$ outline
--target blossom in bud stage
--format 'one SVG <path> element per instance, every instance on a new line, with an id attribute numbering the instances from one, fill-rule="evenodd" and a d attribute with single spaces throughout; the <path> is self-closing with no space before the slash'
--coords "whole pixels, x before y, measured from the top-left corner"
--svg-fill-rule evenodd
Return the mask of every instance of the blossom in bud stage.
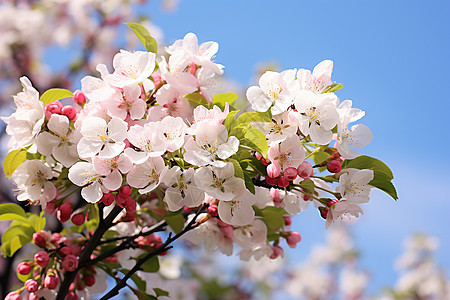
<path id="1" fill-rule="evenodd" d="M 33 241 L 38 247 L 42 248 L 46 248 L 46 243 L 48 239 L 48 234 L 42 231 L 38 232 L 33 234 Z"/>
<path id="2" fill-rule="evenodd" d="M 272 251 L 273 251 L 271 255 L 270 256 L 271 259 L 274 259 L 280 256 L 283 257 L 284 257 L 284 252 L 283 248 L 279 247 L 281 246 L 276 245 L 274 246 L 272 246 Z"/>
<path id="3" fill-rule="evenodd" d="M 90 287 L 94 285 L 96 280 L 95 281 L 95 277 L 91 275 L 85 275 L 83 279 L 83 283 L 87 286 Z"/>
<path id="4" fill-rule="evenodd" d="M 255 152 L 255 156 L 258 160 L 262 160 L 260 159 L 264 157 L 258 152 Z"/>
<path id="5" fill-rule="evenodd" d="M 46 267 L 50 260 L 49 256 L 47 252 L 42 250 L 42 251 L 37 252 L 34 257 L 35 262 L 41 267 Z"/>
<path id="6" fill-rule="evenodd" d="M 297 89 L 297 85 L 295 81 L 295 76 L 296 70 L 287 70 L 280 73 L 269 71 L 265 72 L 259 79 L 259 86 L 253 86 L 248 89 L 246 93 L 247 98 L 255 111 L 265 112 L 270 108 L 273 115 L 279 114 L 283 112 L 292 105 Z"/>
<path id="7" fill-rule="evenodd" d="M 126 185 L 122 187 L 119 190 L 119 194 L 122 195 L 127 195 L 127 196 L 131 195 L 132 191 L 132 188 L 130 186 Z"/>
<path id="8" fill-rule="evenodd" d="M 38 287 L 38 283 L 33 279 L 28 279 L 25 283 L 24 285 L 27 291 L 31 293 L 37 291 Z"/>
<path id="9" fill-rule="evenodd" d="M 273 201 L 276 202 L 282 202 L 282 198 L 280 196 L 280 190 L 273 188 L 271 188 L 270 191 L 270 195 Z"/>
<path id="10" fill-rule="evenodd" d="M 68 255 L 73 254 L 72 251 L 71 247 L 65 246 L 60 249 L 60 253 L 63 257 Z"/>
<path id="11" fill-rule="evenodd" d="M 338 98 L 332 93 L 327 93 L 318 95 L 306 90 L 299 90 L 294 101 L 297 112 L 295 113 L 291 113 L 291 116 L 297 120 L 298 127 L 302 134 L 306 136 L 309 135 L 312 141 L 319 144 L 324 145 L 329 144 L 333 136 L 332 129 L 338 124 L 339 117 L 337 109 Z"/>
<path id="12" fill-rule="evenodd" d="M 272 186 L 276 185 L 277 183 L 277 178 L 274 178 L 267 176 L 265 178 L 266 183 Z"/>
<path id="13" fill-rule="evenodd" d="M 305 161 L 303 161 L 297 169 L 297 171 L 298 175 L 304 179 L 309 179 L 311 175 L 312 176 L 314 171 L 312 166 L 309 162 Z"/>
<path id="14" fill-rule="evenodd" d="M 291 181 L 295 180 L 297 177 L 298 173 L 296 168 L 290 167 L 285 170 L 283 175 L 286 180 Z"/>
<path id="15" fill-rule="evenodd" d="M 20 294 L 19 294 L 15 292 L 11 292 L 7 294 L 5 298 L 5 300 L 19 300 L 21 299 Z"/>
<path id="16" fill-rule="evenodd" d="M 81 213 L 77 213 L 72 216 L 71 220 L 73 224 L 78 226 L 82 225 L 85 221 L 85 216 Z"/>
<path id="17" fill-rule="evenodd" d="M 61 114 L 66 116 L 70 119 L 68 120 L 74 121 L 77 115 L 76 109 L 71 106 L 64 106 L 61 110 Z"/>
<path id="18" fill-rule="evenodd" d="M 91 158 L 98 154 L 99 157 L 104 158 L 112 158 L 117 156 L 124 150 L 125 146 L 124 140 L 127 136 L 128 124 L 119 118 L 114 117 L 107 123 L 104 119 L 94 116 L 89 116 L 84 118 L 80 130 L 82 137 L 78 143 L 77 146 L 78 153 L 81 158 Z"/>
<path id="19" fill-rule="evenodd" d="M 153 72 L 155 68 L 155 60 L 156 56 L 153 52 L 139 51 L 131 52 L 123 50 L 120 50 L 120 52 L 114 56 L 113 62 L 113 66 L 115 70 L 113 74 L 109 74 L 105 76 L 105 80 L 110 84 L 116 87 L 121 88 L 131 85 L 136 85 L 147 79 Z"/>
<path id="20" fill-rule="evenodd" d="M 317 65 L 313 70 L 312 75 L 310 70 L 302 69 L 298 70 L 297 75 L 297 79 L 299 86 L 300 90 L 307 90 L 312 92 L 316 94 L 322 94 L 328 87 L 332 85 L 331 75 L 333 68 L 333 61 L 329 60 L 324 60 Z"/>
<path id="21" fill-rule="evenodd" d="M 50 241 L 52 244 L 57 245 L 58 245 L 60 240 L 62 237 L 63 236 L 59 233 L 53 233 L 51 236 Z"/>
<path id="22" fill-rule="evenodd" d="M 50 290 L 56 289 L 57 285 L 58 285 L 59 279 L 57 276 L 51 275 L 47 275 L 44 280 L 44 286 Z"/>
<path id="23" fill-rule="evenodd" d="M 337 199 L 330 199 L 332 200 L 328 200 L 326 203 L 328 207 L 331 207 L 335 204 L 339 202 Z"/>
<path id="24" fill-rule="evenodd" d="M 306 201 L 310 200 L 311 197 L 310 196 L 303 193 L 302 192 L 301 197 L 302 199 Z"/>
<path id="25" fill-rule="evenodd" d="M 339 173 L 341 170 L 341 164 L 339 160 L 335 159 L 333 160 L 331 160 L 327 165 L 327 170 L 332 173 Z"/>
<path id="26" fill-rule="evenodd" d="M 68 221 L 70 218 L 73 211 L 72 205 L 69 203 L 63 203 L 59 208 L 57 215 L 58 219 L 63 223 Z"/>
<path id="27" fill-rule="evenodd" d="M 49 120 L 53 114 L 61 114 L 61 111 L 63 106 L 59 101 L 55 101 L 51 103 L 50 103 L 45 106 L 45 116 L 47 120 Z"/>
<path id="28" fill-rule="evenodd" d="M 281 172 L 281 166 L 279 164 L 275 164 L 273 163 L 269 165 L 268 165 L 266 169 L 267 171 L 267 175 L 272 178 L 278 178 L 280 176 Z"/>
<path id="29" fill-rule="evenodd" d="M 285 224 L 286 226 L 290 226 L 292 224 L 292 220 L 291 217 L 287 216 L 282 217 L 284 218 Z"/>
<path id="30" fill-rule="evenodd" d="M 78 266 L 78 258 L 74 255 L 70 254 L 65 257 L 64 258 L 62 262 L 62 268 L 66 271 L 70 272 L 75 270 Z"/>
<path id="31" fill-rule="evenodd" d="M 82 91 L 78 90 L 74 92 L 73 101 L 75 103 L 81 106 L 82 106 L 86 103 L 86 99 L 85 96 Z"/>
<path id="32" fill-rule="evenodd" d="M 115 196 L 110 192 L 109 193 L 103 194 L 103 195 L 100 201 L 107 206 L 111 205 L 114 201 L 115 200 Z"/>
<path id="33" fill-rule="evenodd" d="M 77 292 L 73 292 L 72 291 L 68 292 L 68 293 L 65 299 L 66 300 L 78 300 L 79 298 L 77 294 L 75 293 Z"/>
<path id="34" fill-rule="evenodd" d="M 352 147 L 357 148 L 362 148 L 368 145 L 372 141 L 373 137 L 371 130 L 366 126 L 362 124 L 353 125 L 350 130 L 348 128 L 348 124 L 357 120 L 364 116 L 364 112 L 356 108 L 352 108 L 352 101 L 348 100 L 344 100 L 339 106 L 337 110 L 339 114 L 339 118 L 338 135 L 336 143 L 337 149 L 341 156 L 347 159 L 353 159 L 360 155 L 359 153 L 355 151 Z"/>
<path id="35" fill-rule="evenodd" d="M 297 232 L 291 232 L 287 235 L 286 240 L 290 248 L 296 248 L 297 242 L 298 244 L 301 240 L 302 239 L 300 234 Z"/>
<path id="36" fill-rule="evenodd" d="M 281 177 L 281 176 L 277 178 L 277 185 L 282 188 L 289 186 L 290 182 L 285 177 Z"/>
<path id="37" fill-rule="evenodd" d="M 374 171 L 366 169 L 365 170 L 361 170 L 350 168 L 344 170 L 339 179 L 339 185 L 336 189 L 336 192 L 340 193 L 343 198 L 349 202 L 354 203 L 366 203 L 370 201 L 369 194 L 372 187 L 368 184 L 374 179 Z"/>
<path id="38" fill-rule="evenodd" d="M 118 194 L 115 199 L 116 199 L 116 201 L 117 205 L 121 207 L 121 208 L 125 208 L 127 203 L 129 200 L 130 199 L 131 199 L 129 195 L 124 195 Z"/>
<path id="39" fill-rule="evenodd" d="M 21 262 L 18 266 L 17 268 L 17 272 L 22 275 L 26 275 L 30 273 L 32 268 L 30 264 L 30 263 L 25 262 Z"/>
<path id="40" fill-rule="evenodd" d="M 208 208 L 208 212 L 212 217 L 213 215 L 213 217 L 218 215 L 218 206 L 213 204 L 209 206 Z"/>

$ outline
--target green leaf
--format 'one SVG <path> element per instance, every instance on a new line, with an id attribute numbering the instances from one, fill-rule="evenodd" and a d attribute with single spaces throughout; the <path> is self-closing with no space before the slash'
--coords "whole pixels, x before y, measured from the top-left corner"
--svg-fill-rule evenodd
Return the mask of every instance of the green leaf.
<path id="1" fill-rule="evenodd" d="M 325 90 L 324 93 L 331 93 L 339 90 L 343 87 L 341 83 L 334 83 Z"/>
<path id="2" fill-rule="evenodd" d="M 137 289 L 141 291 L 145 291 L 146 289 L 146 282 L 141 279 L 135 272 L 130 278 L 131 278 L 136 285 Z M 123 269 L 120 271 L 124 274 L 126 274 L 130 271 L 127 269 Z"/>
<path id="3" fill-rule="evenodd" d="M 200 105 L 207 107 L 209 106 L 209 104 L 205 98 L 204 97 L 204 96 L 197 92 L 195 92 L 193 93 L 184 95 L 184 98 L 188 99 L 189 102 L 193 108 L 194 108 Z"/>
<path id="4" fill-rule="evenodd" d="M 23 275 L 17 272 L 16 274 L 19 280 L 24 283 L 29 279 L 33 278 L 33 272 L 28 273 L 30 274 Z"/>
<path id="5" fill-rule="evenodd" d="M 322 162 L 329 157 L 329 154 L 325 152 L 319 151 L 311 154 L 310 158 L 312 159 L 315 164 L 318 164 Z M 326 166 L 322 167 L 320 167 L 318 168 L 319 172 L 323 172 L 326 168 Z"/>
<path id="6" fill-rule="evenodd" d="M 141 267 L 142 271 L 150 273 L 153 273 L 158 271 L 160 267 L 159 262 L 158 256 L 153 256 L 144 263 Z M 145 256 L 147 254 L 144 254 L 139 257 L 140 258 L 141 258 Z"/>
<path id="7" fill-rule="evenodd" d="M 11 203 L 3 203 L 5 204 L 0 204 L 0 215 L 8 213 L 11 213 L 19 215 L 25 217 L 26 215 L 25 211 L 23 209 L 20 205 Z"/>
<path id="8" fill-rule="evenodd" d="M 237 119 L 238 124 L 254 122 L 272 122 L 272 115 L 270 109 L 265 112 L 247 112 L 240 115 Z"/>
<path id="9" fill-rule="evenodd" d="M 373 186 L 385 192 L 389 195 L 395 200 L 399 199 L 398 198 L 396 190 L 389 177 L 386 173 L 379 171 L 374 171 L 374 176 L 373 180 L 369 182 L 369 185 Z"/>
<path id="10" fill-rule="evenodd" d="M 230 111 L 223 123 L 223 125 L 227 128 L 228 132 L 229 133 L 230 133 L 232 129 L 235 125 L 237 122 L 235 118 L 235 116 L 238 112 L 236 109 L 235 111 Z"/>
<path id="11" fill-rule="evenodd" d="M 232 109 L 232 104 L 240 97 L 235 93 L 231 92 L 229 93 L 214 95 L 214 97 L 212 103 L 210 104 L 210 108 L 211 108 L 215 105 L 216 105 L 223 110 L 225 109 L 225 105 L 227 102 L 230 106 L 230 109 Z"/>
<path id="12" fill-rule="evenodd" d="M 363 169 L 370 169 L 376 171 L 384 172 L 391 181 L 394 177 L 393 174 L 389 167 L 386 164 L 379 160 L 368 156 L 359 156 L 354 159 L 350 160 L 345 160 L 342 165 L 342 169 L 348 168 Z"/>
<path id="13" fill-rule="evenodd" d="M 169 214 L 164 217 L 164 218 L 167 223 L 174 231 L 176 233 L 180 232 L 184 227 L 185 220 L 181 213 L 172 213 L 174 214 Z"/>
<path id="14" fill-rule="evenodd" d="M 6 213 L 1 215 L 0 216 L 0 221 L 20 221 L 22 222 L 30 225 L 33 226 L 32 222 L 28 219 L 20 215 L 13 213 Z"/>
<path id="15" fill-rule="evenodd" d="M 23 246 L 31 242 L 34 231 L 33 228 L 23 222 L 15 221 L 11 225 L 5 232 L 2 237 L 2 243 L 1 250 L 4 255 L 10 257 L 19 249 Z"/>
<path id="16" fill-rule="evenodd" d="M 309 179 L 308 180 L 304 180 L 299 183 L 300 187 L 305 190 L 305 192 L 312 194 L 310 193 L 314 192 L 314 190 L 315 186 L 313 181 Z"/>
<path id="17" fill-rule="evenodd" d="M 230 158 L 228 160 L 233 163 L 235 173 L 234 175 L 239 178 L 244 179 L 244 174 L 241 166 L 237 160 Z"/>
<path id="18" fill-rule="evenodd" d="M 255 150 L 265 157 L 268 150 L 269 149 L 267 141 L 265 136 L 259 129 L 253 128 L 249 128 L 245 133 L 244 137 L 249 141 L 256 147 L 252 148 Z"/>
<path id="19" fill-rule="evenodd" d="M 3 166 L 4 174 L 5 172 L 6 177 L 11 178 L 11 177 L 16 169 L 25 161 L 27 152 L 23 147 L 22 149 L 14 150 L 8 153 L 8 154 L 5 159 Z"/>
<path id="20" fill-rule="evenodd" d="M 169 292 L 166 291 L 159 288 L 153 288 L 154 291 L 157 297 L 161 296 L 165 296 L 169 297 Z"/>
<path id="21" fill-rule="evenodd" d="M 283 208 L 271 207 L 266 207 L 260 211 L 263 217 L 263 221 L 264 221 L 268 229 L 268 236 L 271 235 L 275 234 L 285 223 L 283 216 L 286 212 Z"/>
<path id="22" fill-rule="evenodd" d="M 255 194 L 255 187 L 251 177 L 245 172 L 244 173 L 244 180 L 246 188 L 253 194 Z"/>
<path id="23" fill-rule="evenodd" d="M 46 105 L 55 101 L 66 98 L 71 97 L 75 96 L 74 95 L 71 91 L 64 89 L 57 88 L 53 88 L 48 90 L 41 95 L 40 100 L 41 101 Z"/>
<path id="24" fill-rule="evenodd" d="M 130 22 L 128 23 L 123 23 L 126 25 L 132 30 L 133 30 L 136 35 L 147 50 L 148 51 L 156 54 L 158 49 L 157 43 L 155 39 L 153 38 L 145 27 L 139 24 Z"/>
<path id="25" fill-rule="evenodd" d="M 46 223 L 46 219 L 43 216 L 44 213 L 42 211 L 40 216 L 38 216 L 32 213 L 27 213 L 27 219 L 29 220 L 33 227 L 36 232 L 38 232 L 44 229 Z"/>

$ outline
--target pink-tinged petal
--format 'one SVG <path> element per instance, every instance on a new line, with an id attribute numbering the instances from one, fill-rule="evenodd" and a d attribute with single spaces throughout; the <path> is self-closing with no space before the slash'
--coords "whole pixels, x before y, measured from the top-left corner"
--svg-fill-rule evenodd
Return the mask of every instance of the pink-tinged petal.
<path id="1" fill-rule="evenodd" d="M 81 190 L 81 195 L 87 202 L 94 203 L 98 202 L 103 196 L 102 188 L 101 185 L 98 180 L 93 183 L 85 187 Z"/>
<path id="2" fill-rule="evenodd" d="M 52 134 L 44 131 L 37 136 L 35 143 L 37 147 L 37 151 L 43 155 L 48 156 L 52 154 L 53 148 L 57 146 L 60 142 L 60 139 Z"/>
<path id="3" fill-rule="evenodd" d="M 106 133 L 107 129 L 107 125 L 105 120 L 99 117 L 92 116 L 94 117 L 87 117 L 83 120 L 80 131 L 83 137 L 87 138 L 87 139 L 99 141 L 105 140 L 107 139 L 107 135 Z"/>
<path id="4" fill-rule="evenodd" d="M 348 139 L 347 137 L 347 142 L 352 146 L 356 148 L 362 148 L 366 146 L 373 140 L 373 136 L 371 131 L 366 125 L 360 124 L 358 124 L 351 127 L 351 134 L 350 132 Z"/>
<path id="5" fill-rule="evenodd" d="M 325 60 L 316 65 L 317 66 L 313 69 L 313 73 L 312 73 L 315 78 L 320 79 L 323 81 L 327 81 L 331 79 L 331 74 L 333 70 L 333 61 L 329 60 Z"/>
<path id="6" fill-rule="evenodd" d="M 297 80 L 299 84 L 300 89 L 308 89 L 309 87 L 309 85 L 312 81 L 312 75 L 310 70 L 304 69 L 299 69 L 297 73 Z"/>
<path id="7" fill-rule="evenodd" d="M 83 162 L 78 162 L 72 166 L 69 170 L 68 177 L 71 182 L 78 186 L 83 186 L 88 184 L 94 181 L 96 181 L 99 176 L 99 174 L 98 173 L 94 171 L 93 165 L 91 163 Z"/>
<path id="8" fill-rule="evenodd" d="M 106 143 L 103 149 L 99 152 L 98 156 L 102 158 L 112 158 L 117 156 L 124 150 L 126 145 L 125 144 L 124 142 L 118 142 L 114 143 Z"/>
<path id="9" fill-rule="evenodd" d="M 134 101 L 131 107 L 129 112 L 130 116 L 133 120 L 141 119 L 144 115 L 146 111 L 147 107 L 146 103 L 145 101 L 141 99 L 138 99 Z"/>
<path id="10" fill-rule="evenodd" d="M 252 206 L 255 202 L 254 197 L 255 196 L 247 192 L 242 196 L 236 198 L 230 201 L 219 201 L 218 211 L 220 219 L 226 223 L 235 226 L 244 226 L 249 224 L 254 221 L 255 213 Z"/>
<path id="11" fill-rule="evenodd" d="M 132 163 L 137 164 L 141 164 L 145 162 L 149 156 L 148 153 L 144 152 L 138 152 L 131 148 L 127 148 L 124 150 L 124 154 L 130 159 Z"/>
<path id="12" fill-rule="evenodd" d="M 106 187 L 108 190 L 113 191 L 117 190 L 121 187 L 122 183 L 122 174 L 116 169 L 114 169 L 109 175 L 104 178 L 102 178 L 102 182 L 105 188 Z"/>
<path id="13" fill-rule="evenodd" d="M 210 59 L 218 52 L 219 48 L 219 46 L 217 42 L 209 41 L 211 42 L 206 42 L 200 45 L 198 51 L 199 55 L 204 57 L 208 59 Z"/>
<path id="14" fill-rule="evenodd" d="M 64 143 L 59 146 L 54 148 L 52 153 L 55 159 L 58 161 L 67 168 L 71 166 L 76 162 L 77 162 L 79 158 L 77 153 L 77 149 L 75 145 L 74 144 L 69 146 L 67 143 Z"/>
<path id="15" fill-rule="evenodd" d="M 256 86 L 252 86 L 250 87 L 249 87 L 246 93 L 247 98 L 250 103 L 252 107 L 255 111 L 264 112 L 268 110 L 272 104 L 273 100 L 268 98 L 264 92 L 261 87 Z"/>
<path id="16" fill-rule="evenodd" d="M 125 174 L 129 172 L 133 165 L 130 159 L 126 154 L 122 154 L 117 161 L 118 167 L 118 168 L 122 174 Z"/>
<path id="17" fill-rule="evenodd" d="M 92 162 L 95 172 L 103 176 L 106 176 L 110 174 L 112 170 L 111 171 L 112 162 L 113 164 L 113 159 L 107 159 L 96 156 L 92 160 Z"/>
<path id="18" fill-rule="evenodd" d="M 103 145 L 103 142 L 99 141 L 94 141 L 83 137 L 78 143 L 77 147 L 78 155 L 82 158 L 90 158 L 95 156 L 101 149 Z"/>
<path id="19" fill-rule="evenodd" d="M 231 156 L 237 152 L 239 147 L 239 140 L 234 136 L 232 136 L 228 138 L 228 142 L 220 145 L 217 151 L 217 156 L 222 159 L 225 159 Z"/>
<path id="20" fill-rule="evenodd" d="M 115 117 L 113 117 L 109 123 L 108 126 L 108 134 L 110 138 L 116 142 L 121 142 L 127 137 L 127 133 L 128 127 L 127 123 L 120 119 Z"/>
<path id="21" fill-rule="evenodd" d="M 53 132 L 60 136 L 66 136 L 68 132 L 69 128 L 69 121 L 68 117 L 64 115 L 54 114 L 52 115 L 51 115 L 50 119 L 47 125 L 48 129 Z"/>
<path id="22" fill-rule="evenodd" d="M 194 55 L 197 51 L 198 47 L 198 41 L 197 36 L 193 33 L 187 33 L 183 39 L 183 48 L 184 48 L 189 52 Z"/>

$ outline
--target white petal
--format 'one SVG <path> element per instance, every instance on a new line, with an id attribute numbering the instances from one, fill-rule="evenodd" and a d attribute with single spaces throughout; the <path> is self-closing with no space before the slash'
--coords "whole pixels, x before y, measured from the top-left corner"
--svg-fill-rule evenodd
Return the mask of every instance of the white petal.
<path id="1" fill-rule="evenodd" d="M 116 169 L 109 174 L 109 175 L 102 179 L 102 182 L 105 188 L 106 187 L 108 190 L 113 191 L 117 190 L 121 187 L 122 183 L 122 174 Z"/>
<path id="2" fill-rule="evenodd" d="M 81 195 L 87 202 L 94 203 L 98 202 L 103 196 L 101 185 L 98 180 L 85 187 L 81 190 Z"/>

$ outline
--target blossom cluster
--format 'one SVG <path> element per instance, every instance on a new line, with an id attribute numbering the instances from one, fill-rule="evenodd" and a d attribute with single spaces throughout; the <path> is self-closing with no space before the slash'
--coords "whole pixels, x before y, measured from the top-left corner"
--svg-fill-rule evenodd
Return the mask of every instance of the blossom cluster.
<path id="1" fill-rule="evenodd" d="M 359 124 L 348 127 L 364 115 L 363 111 L 353 107 L 350 100 L 340 101 L 335 93 L 342 86 L 331 81 L 333 62 L 325 59 L 311 71 L 305 69 L 263 73 L 258 86 L 251 86 L 245 94 L 254 112 L 239 112 L 232 106 L 237 97 L 234 93 L 216 94 L 215 89 L 224 67 L 213 60 L 219 48 L 216 42 L 199 43 L 195 34 L 190 33 L 165 49 L 166 55 L 158 56 L 156 42 L 141 25 L 128 23 L 149 51 L 121 51 L 114 56 L 112 73 L 103 63 L 96 66 L 100 77 L 86 76 L 81 81 L 81 90 L 73 92 L 54 88 L 40 95 L 27 77 L 21 77 L 23 91 L 14 96 L 16 111 L 3 119 L 7 124 L 6 132 L 11 136 L 9 146 L 12 150 L 5 161 L 5 171 L 17 185 L 17 199 L 40 205 L 47 215 L 54 214 L 62 224 L 71 220 L 73 226 L 64 230 L 70 237 L 54 239 L 52 233 L 35 229 L 33 242 L 43 249 L 37 253 L 34 260 L 22 264 L 18 273 L 28 276 L 24 288 L 33 297 L 67 288 L 67 299 L 76 299 L 97 280 L 93 276 L 104 271 L 112 276 L 132 270 L 124 266 L 136 260 L 136 266 L 153 256 L 164 255 L 173 239 L 170 234 L 165 243 L 157 232 L 170 227 L 175 233 L 194 244 L 204 244 L 208 251 L 220 251 L 231 256 L 235 244 L 240 248 L 238 254 L 242 260 L 283 257 L 282 240 L 293 249 L 301 240 L 301 235 L 291 230 L 292 217 L 305 210 L 310 203 L 317 207 L 327 226 L 339 220 L 359 217 L 363 212 L 360 205 L 368 202 L 370 189 L 376 186 L 396 198 L 389 167 L 377 160 L 360 154 L 352 148 L 363 148 L 373 139 L 368 126 Z M 13 242 L 2 246 L 3 253 L 13 254 Z M 61 98 L 73 98 L 74 105 L 63 105 Z M 136 252 L 122 256 L 129 247 Z M 139 257 L 149 252 L 150 256 L 142 261 Z M 67 283 L 69 277 L 76 281 L 70 287 Z M 20 292 L 14 292 L 9 299 L 16 299 Z M 106 248 L 105 244 L 113 245 L 116 249 Z"/>

